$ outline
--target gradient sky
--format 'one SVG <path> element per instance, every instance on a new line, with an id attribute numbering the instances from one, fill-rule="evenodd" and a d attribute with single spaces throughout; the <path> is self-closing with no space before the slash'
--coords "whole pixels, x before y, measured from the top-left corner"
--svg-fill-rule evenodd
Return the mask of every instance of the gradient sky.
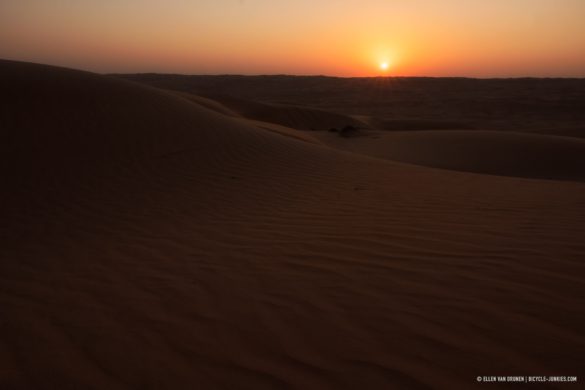
<path id="1" fill-rule="evenodd" d="M 341 76 L 369 76 L 381 74 L 380 63 L 389 62 L 388 75 L 402 75 L 497 77 L 534 76 L 585 77 L 585 0 L 239 0 L 0 0 L 0 58 L 53 64 L 102 72 L 153 72 L 203 74 L 321 74 Z"/>

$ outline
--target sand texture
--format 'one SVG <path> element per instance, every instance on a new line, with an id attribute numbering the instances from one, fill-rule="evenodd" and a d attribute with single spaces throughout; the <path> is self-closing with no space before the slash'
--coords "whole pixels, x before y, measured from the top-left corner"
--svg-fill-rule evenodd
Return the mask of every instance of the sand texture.
<path id="1" fill-rule="evenodd" d="M 585 185 L 583 140 L 540 131 L 555 121 L 547 119 L 535 132 L 491 131 L 487 124 L 417 132 L 385 130 L 374 126 L 393 114 L 379 115 L 355 137 L 345 138 L 329 131 L 309 131 L 317 125 L 325 127 L 345 116 L 361 123 L 373 112 L 329 111 L 322 105 L 264 98 L 256 105 L 241 103 L 255 97 L 217 98 L 165 85 L 163 90 L 112 77 L 40 65 L 0 61 L 0 167 L 3 187 L 0 193 L 0 389 L 328 389 L 499 388 L 497 384 L 476 384 L 477 375 L 578 375 L 584 381 L 585 332 Z M 562 128 L 580 128 L 576 118 Z M 443 119 L 467 124 L 469 117 Z M 327 92 L 329 80 L 316 79 Z M 436 120 L 430 111 L 423 120 Z"/>

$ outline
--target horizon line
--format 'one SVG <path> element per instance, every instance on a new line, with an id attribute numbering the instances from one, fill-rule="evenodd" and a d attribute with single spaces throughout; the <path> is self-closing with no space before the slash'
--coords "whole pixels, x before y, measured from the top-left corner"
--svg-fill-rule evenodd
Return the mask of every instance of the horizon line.
<path id="1" fill-rule="evenodd" d="M 338 76 L 322 74 L 291 74 L 287 73 L 261 74 L 218 73 L 216 74 L 194 73 L 182 73 L 146 72 L 124 73 L 114 72 L 93 72 L 108 76 L 140 76 L 145 75 L 168 76 L 193 77 L 262 77 L 319 78 L 350 79 L 358 79 L 381 78 L 387 79 L 396 78 L 443 79 L 464 79 L 487 80 L 533 79 L 565 79 L 569 80 L 574 79 L 580 80 L 585 78 L 585 76 L 533 76 L 529 75 L 523 76 L 442 76 L 420 75 L 388 75 L 366 76 Z"/>
<path id="2" fill-rule="evenodd" d="M 0 61 L 8 61 L 25 63 L 42 65 L 74 70 L 109 76 L 153 75 L 164 76 L 203 77 L 304 77 L 346 79 L 371 79 L 375 78 L 386 79 L 412 78 L 413 79 L 462 79 L 485 80 L 500 80 L 523 79 L 555 79 L 578 80 L 585 79 L 585 75 L 581 76 L 558 76 L 554 75 L 542 76 L 532 75 L 510 76 L 483 76 L 447 75 L 443 76 L 437 75 L 393 75 L 389 74 L 383 75 L 361 76 L 338 76 L 322 74 L 307 74 L 273 73 L 246 74 L 238 73 L 182 73 L 172 72 L 168 73 L 153 71 L 143 71 L 127 73 L 128 72 L 109 72 L 97 71 L 82 67 L 78 68 L 52 63 L 45 63 L 32 60 L 6 58 L 0 56 Z"/>

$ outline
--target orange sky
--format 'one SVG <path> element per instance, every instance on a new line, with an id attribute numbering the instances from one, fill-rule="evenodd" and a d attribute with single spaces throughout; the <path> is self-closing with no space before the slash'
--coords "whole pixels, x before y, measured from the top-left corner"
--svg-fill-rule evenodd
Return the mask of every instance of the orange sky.
<path id="1" fill-rule="evenodd" d="M 495 77 L 538 76 L 585 77 L 585 0 L 231 0 L 0 0 L 0 57 L 4 58 L 53 64 L 102 72 L 155 72 L 201 74 L 235 73 L 240 74 L 321 74 L 341 76 L 371 76 L 381 74 L 380 63 L 389 62 L 388 74 L 401 75 Z"/>

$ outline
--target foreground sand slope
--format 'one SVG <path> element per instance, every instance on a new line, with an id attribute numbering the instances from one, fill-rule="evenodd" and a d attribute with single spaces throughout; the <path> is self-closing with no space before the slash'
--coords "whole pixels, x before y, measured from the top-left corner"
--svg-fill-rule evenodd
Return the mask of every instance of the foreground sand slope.
<path id="1" fill-rule="evenodd" d="M 585 184 L 487 176 L 404 165 L 343 152 L 262 129 L 205 108 L 193 102 L 151 88 L 81 72 L 5 61 L 0 63 L 1 101 L 0 105 L 2 197 L 1 201 L 0 322 L 0 388 L 18 389 L 71 389 L 294 388 L 298 389 L 473 388 L 477 375 L 583 375 L 585 282 L 583 229 L 585 221 Z"/>

